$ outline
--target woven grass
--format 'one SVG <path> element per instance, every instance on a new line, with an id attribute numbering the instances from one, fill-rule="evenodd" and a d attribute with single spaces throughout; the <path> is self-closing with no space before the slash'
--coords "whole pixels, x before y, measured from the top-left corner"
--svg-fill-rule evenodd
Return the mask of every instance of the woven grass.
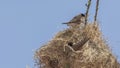
<path id="1" fill-rule="evenodd" d="M 75 29 L 73 28 L 68 28 L 64 30 L 57 33 L 54 37 L 54 38 L 37 50 L 36 49 L 35 57 L 36 63 L 38 67 L 39 68 L 120 68 L 120 64 L 117 62 L 116 58 L 112 53 L 109 48 L 107 43 L 106 43 L 104 38 L 103 37 L 101 32 L 97 23 L 96 24 L 90 23 L 89 23 L 84 27 Z"/>

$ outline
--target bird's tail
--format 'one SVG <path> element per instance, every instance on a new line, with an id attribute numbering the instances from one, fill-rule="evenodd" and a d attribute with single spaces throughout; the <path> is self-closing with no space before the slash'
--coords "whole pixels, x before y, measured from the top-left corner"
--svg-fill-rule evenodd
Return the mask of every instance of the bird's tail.
<path id="1" fill-rule="evenodd" d="M 68 22 L 66 23 L 61 23 L 64 24 L 68 24 Z"/>

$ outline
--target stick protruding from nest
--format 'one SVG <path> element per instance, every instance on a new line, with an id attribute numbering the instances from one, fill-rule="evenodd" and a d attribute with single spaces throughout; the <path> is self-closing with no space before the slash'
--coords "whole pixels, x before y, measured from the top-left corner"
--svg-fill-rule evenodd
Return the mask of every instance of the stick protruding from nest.
<path id="1" fill-rule="evenodd" d="M 87 25 L 88 15 L 91 3 L 91 0 L 88 0 L 88 3 L 86 5 L 87 8 L 85 18 L 85 25 Z"/>
<path id="2" fill-rule="evenodd" d="M 97 20 L 98 11 L 99 7 L 98 9 L 99 5 L 99 0 L 97 0 L 96 3 L 96 7 L 94 19 L 94 25 Z"/>

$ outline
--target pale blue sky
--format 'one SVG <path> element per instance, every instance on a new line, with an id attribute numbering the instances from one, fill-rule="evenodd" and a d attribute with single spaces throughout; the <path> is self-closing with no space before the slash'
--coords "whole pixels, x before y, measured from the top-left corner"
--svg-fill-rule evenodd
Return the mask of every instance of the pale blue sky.
<path id="1" fill-rule="evenodd" d="M 82 12 L 84 13 L 85 11 L 84 5 L 86 0 L 0 0 L 0 68 L 25 68 L 26 65 L 30 65 L 31 68 L 35 67 L 34 66 L 34 62 L 33 59 L 34 51 L 38 48 L 43 44 L 44 44 L 48 41 L 60 30 L 62 30 L 67 27 L 67 26 L 60 24 L 63 22 L 69 21 L 72 17 Z M 98 20 L 100 22 L 100 26 L 102 30 L 103 34 L 108 41 L 108 44 L 110 44 L 110 48 L 111 48 L 113 52 L 118 58 L 120 60 L 120 36 L 120 12 L 119 5 L 120 7 L 120 0 L 102 0 L 100 4 L 100 8 Z M 94 11 L 94 10 L 93 7 L 89 15 L 92 16 Z"/>

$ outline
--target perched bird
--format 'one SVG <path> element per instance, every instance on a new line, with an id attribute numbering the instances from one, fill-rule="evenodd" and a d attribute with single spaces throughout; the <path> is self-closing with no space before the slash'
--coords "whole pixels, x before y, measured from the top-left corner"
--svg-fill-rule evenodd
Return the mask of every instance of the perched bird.
<path id="1" fill-rule="evenodd" d="M 74 17 L 73 18 L 73 19 L 68 22 L 64 23 L 61 24 L 66 24 L 71 27 L 75 27 L 80 26 L 80 24 L 85 22 L 85 14 L 82 13 Z"/>

